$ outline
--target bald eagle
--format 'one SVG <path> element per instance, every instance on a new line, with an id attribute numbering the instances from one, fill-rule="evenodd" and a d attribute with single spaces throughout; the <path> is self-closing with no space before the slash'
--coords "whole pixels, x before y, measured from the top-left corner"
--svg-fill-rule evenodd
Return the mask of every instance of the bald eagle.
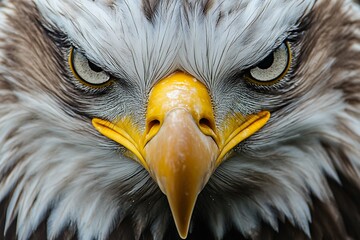
<path id="1" fill-rule="evenodd" d="M 360 9 L 358 1 L 341 0 L 27 0 L 0 0 L 0 239 L 33 239 L 126 240 L 197 239 L 360 239 Z"/>

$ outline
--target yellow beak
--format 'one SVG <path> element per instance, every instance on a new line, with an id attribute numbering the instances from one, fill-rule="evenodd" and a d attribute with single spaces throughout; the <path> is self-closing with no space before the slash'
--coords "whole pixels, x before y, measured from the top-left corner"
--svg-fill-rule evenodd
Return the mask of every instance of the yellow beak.
<path id="1" fill-rule="evenodd" d="M 181 72 L 177 72 L 157 83 L 150 92 L 147 110 L 145 131 L 141 131 L 133 125 L 131 119 L 127 118 L 120 119 L 113 123 L 99 119 L 93 119 L 93 125 L 99 132 L 122 145 L 131 151 L 128 155 L 143 165 L 157 183 L 162 191 L 167 197 L 179 235 L 185 239 L 187 236 L 191 218 L 197 197 L 209 179 L 211 175 L 224 159 L 227 154 L 239 143 L 250 136 L 264 126 L 270 117 L 270 113 L 266 111 L 243 117 L 240 113 L 234 114 L 225 121 L 224 126 L 216 127 L 211 98 L 206 87 L 200 82 L 191 76 Z"/>

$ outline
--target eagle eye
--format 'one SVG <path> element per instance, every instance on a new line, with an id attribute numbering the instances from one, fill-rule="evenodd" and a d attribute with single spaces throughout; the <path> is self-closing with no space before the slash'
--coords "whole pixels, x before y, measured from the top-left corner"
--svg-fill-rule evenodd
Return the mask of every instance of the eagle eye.
<path id="1" fill-rule="evenodd" d="M 71 48 L 69 58 L 69 65 L 71 70 L 73 74 L 79 81 L 85 85 L 92 87 L 103 87 L 111 82 L 111 76 L 100 67 L 95 64 L 87 59 L 82 53 L 78 51 L 74 48 Z"/>
<path id="2" fill-rule="evenodd" d="M 260 62 L 255 67 L 251 68 L 247 71 L 246 77 L 249 81 L 254 83 L 258 85 L 271 85 L 276 83 L 280 80 L 286 75 L 290 68 L 292 59 L 290 46 L 288 42 L 286 41 L 280 45 L 276 50 L 271 53 Z"/>

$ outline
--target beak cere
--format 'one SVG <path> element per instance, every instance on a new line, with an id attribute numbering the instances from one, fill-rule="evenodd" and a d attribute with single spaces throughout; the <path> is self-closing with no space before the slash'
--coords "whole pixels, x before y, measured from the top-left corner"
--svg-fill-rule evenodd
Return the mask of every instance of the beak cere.
<path id="1" fill-rule="evenodd" d="M 133 153 L 134 158 L 147 170 L 167 197 L 179 235 L 183 238 L 187 237 L 190 221 L 197 197 L 218 165 L 223 161 L 224 157 L 231 149 L 265 125 L 271 115 L 266 111 L 244 117 L 238 113 L 235 117 L 228 118 L 222 131 L 215 127 L 215 119 L 211 99 L 207 89 L 203 84 L 191 76 L 181 72 L 176 72 L 156 84 L 151 91 L 149 97 L 146 118 L 146 128 L 144 133 L 139 132 L 136 127 L 130 124 L 128 120 L 121 119 L 113 123 L 104 120 L 93 118 L 93 125 L 102 134 L 124 146 Z"/>

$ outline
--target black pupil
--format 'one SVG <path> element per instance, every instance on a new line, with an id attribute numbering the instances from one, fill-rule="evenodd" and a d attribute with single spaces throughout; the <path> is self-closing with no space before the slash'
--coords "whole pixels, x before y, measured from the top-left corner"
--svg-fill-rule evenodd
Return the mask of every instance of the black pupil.
<path id="1" fill-rule="evenodd" d="M 98 73 L 103 71 L 102 68 L 101 68 L 89 61 L 88 60 L 88 64 L 91 69 L 92 70 L 96 72 L 98 72 Z"/>
<path id="2" fill-rule="evenodd" d="M 257 67 L 259 67 L 261 69 L 267 69 L 271 67 L 273 65 L 274 61 L 274 54 L 272 53 L 268 56 L 257 65 Z"/>

